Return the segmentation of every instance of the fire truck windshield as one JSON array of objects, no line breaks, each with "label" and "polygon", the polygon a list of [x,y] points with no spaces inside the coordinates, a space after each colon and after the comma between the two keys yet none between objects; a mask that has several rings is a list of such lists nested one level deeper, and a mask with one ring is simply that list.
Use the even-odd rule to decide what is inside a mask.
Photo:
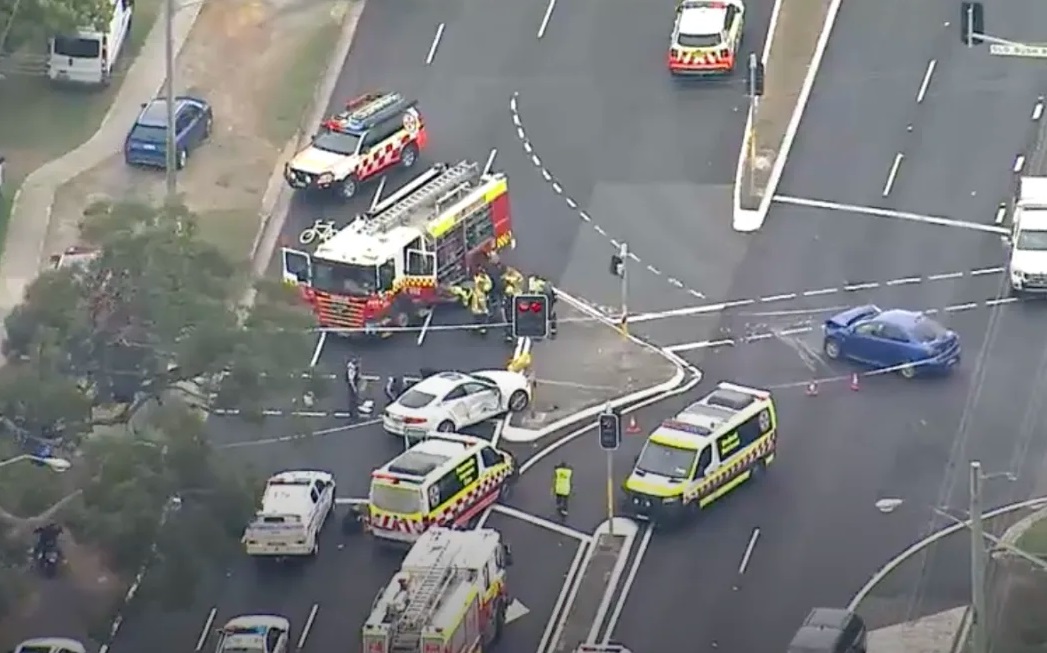
[{"label": "fire truck windshield", "polygon": [[375,294],[378,289],[378,270],[377,266],[356,265],[319,260],[314,260],[312,287],[319,291],[345,295],[369,296]]}]

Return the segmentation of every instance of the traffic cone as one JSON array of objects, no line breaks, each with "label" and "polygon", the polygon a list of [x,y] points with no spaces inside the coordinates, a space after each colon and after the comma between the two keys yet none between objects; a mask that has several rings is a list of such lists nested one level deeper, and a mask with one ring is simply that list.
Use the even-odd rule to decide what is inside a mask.
[{"label": "traffic cone", "polygon": [[635,416],[630,416],[626,430],[626,433],[631,434],[640,434],[641,430],[636,420]]},{"label": "traffic cone", "polygon": [[859,391],[860,387],[859,378],[859,373],[853,373],[851,378],[850,385],[850,389],[853,391]]},{"label": "traffic cone", "polygon": [[817,382],[812,380],[807,384],[806,391],[806,396],[812,397],[818,395],[818,386]]}]

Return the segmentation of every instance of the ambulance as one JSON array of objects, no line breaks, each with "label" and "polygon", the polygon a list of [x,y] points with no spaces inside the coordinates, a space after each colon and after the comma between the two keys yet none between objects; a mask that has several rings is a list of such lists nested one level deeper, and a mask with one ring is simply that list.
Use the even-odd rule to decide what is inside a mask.
[{"label": "ambulance", "polygon": [[729,493],[747,480],[757,478],[773,463],[776,451],[776,410],[771,392],[721,381],[715,389],[671,418],[664,421],[650,434],[624,485],[624,509],[634,517],[664,524],[676,524]]},{"label": "ambulance", "polygon": [[743,38],[745,9],[744,4],[739,0],[685,0],[678,5],[669,49],[667,62],[670,73],[674,75],[713,75],[730,74],[735,70],[738,52]]},{"label": "ambulance", "polygon": [[246,553],[259,559],[282,558],[293,556],[314,556],[318,553],[320,532],[333,508],[336,485],[333,476],[328,472],[309,470],[279,472],[268,480],[261,501],[261,505],[251,523],[246,527],[242,540]]},{"label": "ambulance", "polygon": [[507,568],[512,565],[511,553],[498,531],[491,529],[480,529],[462,532],[436,526],[418,538],[406,556],[400,569],[378,594],[362,629],[363,653],[477,653],[488,650],[498,642],[504,629],[510,598],[507,587]]},{"label": "ambulance", "polygon": [[452,433],[433,433],[372,473],[369,496],[367,525],[369,531],[379,542],[397,545],[408,545],[414,542],[431,526],[463,528],[476,523],[485,510],[509,492],[517,473],[515,462],[510,454],[499,450],[482,438]]}]

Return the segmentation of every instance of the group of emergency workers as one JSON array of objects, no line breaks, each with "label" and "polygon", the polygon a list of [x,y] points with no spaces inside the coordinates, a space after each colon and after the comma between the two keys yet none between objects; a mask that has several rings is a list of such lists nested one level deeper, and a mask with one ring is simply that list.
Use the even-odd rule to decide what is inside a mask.
[{"label": "group of emergency workers", "polygon": [[470,310],[477,335],[485,336],[494,316],[500,314],[506,342],[513,342],[513,299],[520,294],[542,294],[548,298],[549,323],[549,336],[555,338],[557,330],[557,320],[555,308],[555,291],[548,281],[537,275],[526,277],[518,270],[503,263],[497,253],[491,252],[483,265],[478,266],[470,282],[464,285],[450,286],[449,291]]}]

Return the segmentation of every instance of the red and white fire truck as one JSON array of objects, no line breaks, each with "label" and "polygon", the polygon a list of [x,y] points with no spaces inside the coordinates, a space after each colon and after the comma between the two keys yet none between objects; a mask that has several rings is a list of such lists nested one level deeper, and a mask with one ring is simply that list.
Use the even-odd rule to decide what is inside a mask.
[{"label": "red and white fire truck", "polygon": [[482,171],[476,163],[464,161],[454,165],[439,164],[421,174],[371,210],[356,219],[310,253],[294,249],[283,248],[283,279],[299,286],[322,326],[339,334],[372,333],[384,327],[406,327],[423,319],[435,304],[457,301],[446,288],[463,282],[488,253],[514,246],[506,175]]},{"label": "red and white fire truck", "polygon": [[506,622],[506,614],[510,601],[506,584],[507,569],[511,564],[511,556],[498,531],[491,529],[457,531],[435,526],[426,531],[410,549],[400,569],[376,597],[373,608],[362,629],[363,653],[480,653],[499,640]]}]

